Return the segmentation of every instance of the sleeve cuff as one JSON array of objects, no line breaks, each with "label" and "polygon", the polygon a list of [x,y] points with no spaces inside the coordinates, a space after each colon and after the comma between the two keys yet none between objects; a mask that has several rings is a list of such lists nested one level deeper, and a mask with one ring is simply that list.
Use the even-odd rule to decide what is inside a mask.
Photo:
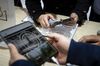
[{"label": "sleeve cuff", "polygon": [[[100,51],[99,51],[100,47],[95,45],[91,45],[87,43],[76,42],[73,40],[72,40],[69,48],[67,60],[67,63],[76,64],[76,65],[85,66],[87,65],[88,66],[89,64],[96,62],[94,61],[100,57],[99,53],[100,54],[99,52],[100,52]],[[92,65],[90,65],[90,66],[91,66]]]},{"label": "sleeve cuff", "polygon": [[30,61],[26,60],[19,60],[10,65],[13,66],[39,66],[35,64]]}]

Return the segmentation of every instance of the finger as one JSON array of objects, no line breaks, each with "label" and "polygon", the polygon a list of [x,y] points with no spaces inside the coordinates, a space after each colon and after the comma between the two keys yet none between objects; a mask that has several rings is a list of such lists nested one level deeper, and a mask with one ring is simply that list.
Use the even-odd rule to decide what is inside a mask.
[{"label": "finger", "polygon": [[77,22],[78,20],[78,15],[76,13],[72,13],[70,17],[72,18],[72,21]]},{"label": "finger", "polygon": [[93,35],[86,35],[88,36],[84,36],[78,40],[80,41],[78,42],[82,42],[93,43],[98,42],[97,36]]},{"label": "finger", "polygon": [[43,19],[42,19],[40,23],[42,27],[45,27],[45,23]]},{"label": "finger", "polygon": [[45,36],[47,40],[51,43],[53,43],[53,41],[49,36]]},{"label": "finger", "polygon": [[77,22],[77,17],[75,16],[71,16],[72,20],[72,21]]},{"label": "finger", "polygon": [[86,42],[86,41],[83,37],[79,39],[78,42]]},{"label": "finger", "polygon": [[82,42],[86,42],[92,38],[88,35],[84,36],[83,36],[77,41]]},{"label": "finger", "polygon": [[96,45],[100,46],[100,42],[97,42]]},{"label": "finger", "polygon": [[79,39],[79,42],[90,43],[94,43],[97,42],[92,39],[88,37],[83,37]]},{"label": "finger", "polygon": [[48,22],[48,18],[44,18],[45,27],[49,27],[50,26]]},{"label": "finger", "polygon": [[47,35],[52,39],[56,41],[60,39],[59,38],[63,36],[64,35],[61,35],[57,33],[51,33]]},{"label": "finger", "polygon": [[55,20],[54,16],[50,14],[49,15],[49,19]]},{"label": "finger", "polygon": [[72,18],[74,19],[74,22],[77,22],[77,17]]},{"label": "finger", "polygon": [[51,33],[47,35],[49,38],[57,38],[55,36],[59,34],[56,33]]}]

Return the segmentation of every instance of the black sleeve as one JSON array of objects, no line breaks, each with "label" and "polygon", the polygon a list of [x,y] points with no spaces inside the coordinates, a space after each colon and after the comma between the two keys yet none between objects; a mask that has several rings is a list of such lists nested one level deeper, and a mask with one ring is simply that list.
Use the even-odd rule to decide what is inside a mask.
[{"label": "black sleeve", "polygon": [[34,21],[36,22],[36,21],[40,15],[44,13],[42,9],[40,0],[26,0],[26,6],[29,13],[29,14]]},{"label": "black sleeve", "polygon": [[100,46],[99,46],[88,44],[84,43],[86,44],[82,43],[79,43],[72,40],[71,43],[68,54],[67,62],[72,64],[76,64],[80,66],[100,66]]},{"label": "black sleeve", "polygon": [[90,1],[88,0],[77,0],[77,3],[75,9],[74,8],[73,12],[77,13],[79,17],[78,24],[81,25],[83,24],[81,23],[83,23],[86,18],[87,20],[87,17],[86,16],[90,5]]},{"label": "black sleeve", "polygon": [[24,60],[19,60],[10,65],[11,66],[39,66],[35,64],[30,61]]}]

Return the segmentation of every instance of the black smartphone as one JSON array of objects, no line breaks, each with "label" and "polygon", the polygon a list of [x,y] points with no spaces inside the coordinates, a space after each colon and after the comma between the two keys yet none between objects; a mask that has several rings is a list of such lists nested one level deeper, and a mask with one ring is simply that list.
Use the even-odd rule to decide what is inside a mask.
[{"label": "black smartphone", "polygon": [[0,36],[2,40],[8,44],[11,43],[15,45],[19,52],[21,54],[27,57],[27,59],[32,60],[30,61],[37,63],[35,64],[39,64],[39,65],[44,63],[46,61],[50,59],[51,57],[56,55],[57,51],[50,43],[44,36],[44,35],[41,34],[36,28],[33,24],[34,23],[29,22],[25,22],[20,24],[19,24],[15,26],[8,28],[4,30],[0,31]]}]

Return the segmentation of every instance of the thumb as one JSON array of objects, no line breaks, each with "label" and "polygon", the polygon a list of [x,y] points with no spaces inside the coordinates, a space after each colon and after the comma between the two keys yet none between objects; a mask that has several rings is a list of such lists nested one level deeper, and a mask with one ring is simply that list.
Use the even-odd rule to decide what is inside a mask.
[{"label": "thumb", "polygon": [[18,60],[22,59],[27,60],[23,55],[19,54],[19,52],[18,52],[16,47],[12,44],[8,44],[9,49],[10,53],[10,59],[9,64],[11,64]]},{"label": "thumb", "polygon": [[100,42],[97,42],[96,45],[99,46],[100,46]]},{"label": "thumb", "polygon": [[49,14],[49,18],[55,20],[54,16],[51,14]]},{"label": "thumb", "polygon": [[8,44],[9,49],[11,57],[15,57],[19,54],[16,47],[12,44]]},{"label": "thumb", "polygon": [[78,21],[78,15],[76,13],[72,13],[70,16],[72,19],[73,20],[76,22]]},{"label": "thumb", "polygon": [[51,33],[47,35],[50,37],[48,38],[50,38],[54,41],[56,42],[62,38],[63,37],[65,37],[63,35],[56,33]]},{"label": "thumb", "polygon": [[51,33],[46,36],[49,36],[49,38],[56,39],[58,39],[59,35],[60,34],[55,33]]}]

